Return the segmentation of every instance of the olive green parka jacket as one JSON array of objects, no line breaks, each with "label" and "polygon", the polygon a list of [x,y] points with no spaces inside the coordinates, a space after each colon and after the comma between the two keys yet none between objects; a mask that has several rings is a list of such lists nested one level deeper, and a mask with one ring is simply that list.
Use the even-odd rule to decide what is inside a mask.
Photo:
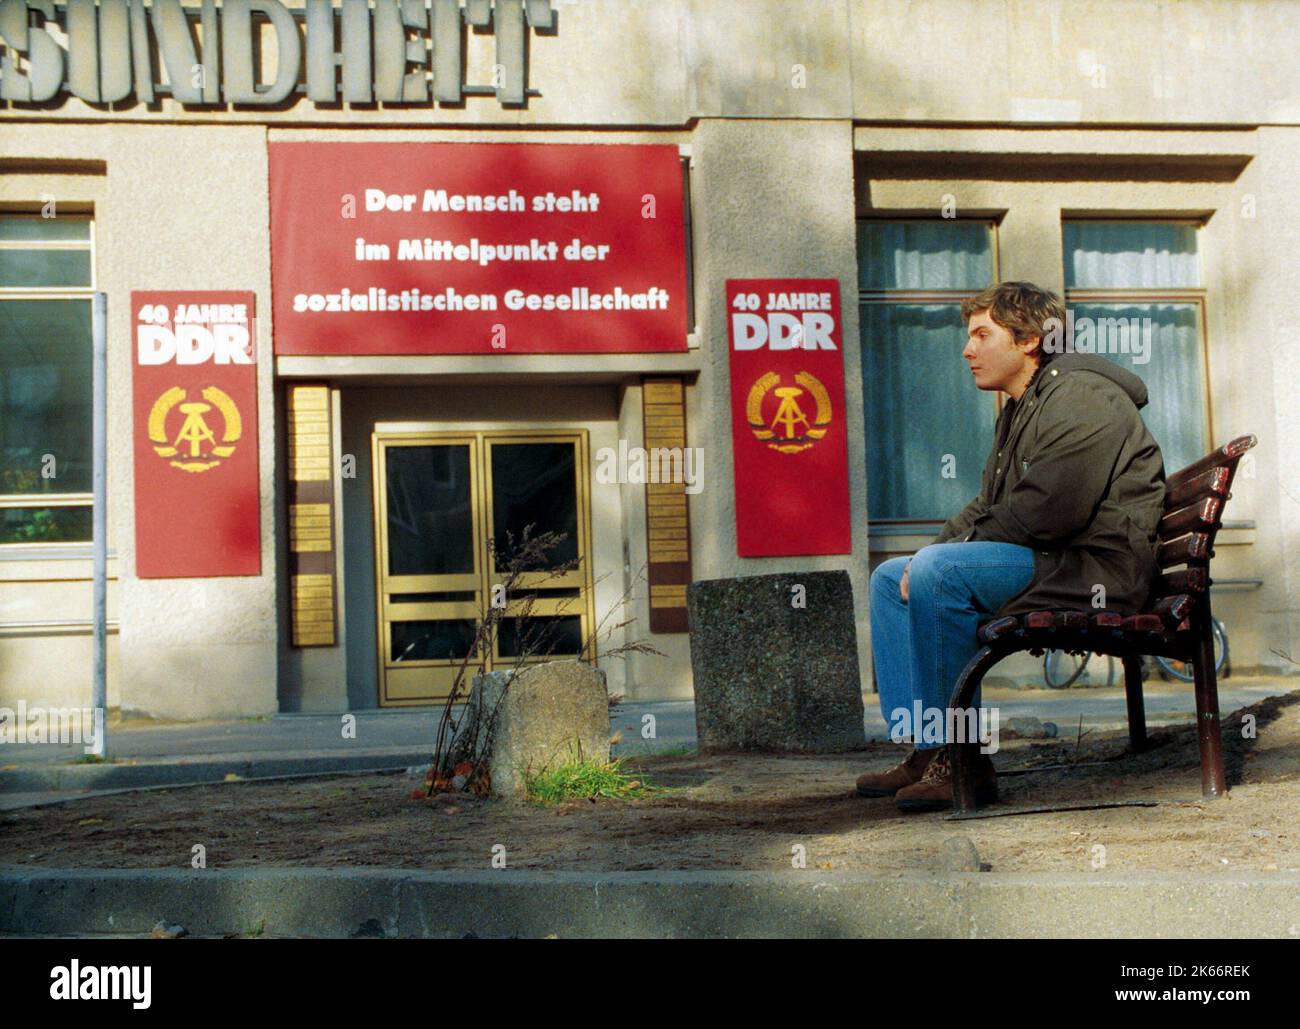
[{"label": "olive green parka jacket", "polygon": [[1107,609],[1129,614],[1144,608],[1156,573],[1156,531],[1166,490],[1162,454],[1138,412],[1148,402],[1146,387],[1137,376],[1101,356],[1063,353],[1040,368],[1019,401],[1008,399],[999,418],[993,447],[983,472],[981,493],[943,526],[934,543],[957,541],[999,541],[1033,548],[1035,568],[1031,584],[1003,605],[998,616],[1054,608]]}]

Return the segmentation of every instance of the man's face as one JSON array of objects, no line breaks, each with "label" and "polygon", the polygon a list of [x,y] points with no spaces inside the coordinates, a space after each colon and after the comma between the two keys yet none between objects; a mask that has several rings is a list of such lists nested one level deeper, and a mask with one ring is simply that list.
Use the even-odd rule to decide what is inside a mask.
[{"label": "man's face", "polygon": [[1038,336],[1017,343],[1011,331],[993,321],[987,309],[972,315],[968,323],[968,338],[962,354],[970,366],[975,383],[979,389],[989,391],[997,390],[1008,391],[1009,385],[1031,373],[1036,360],[1028,354],[1037,346]]}]

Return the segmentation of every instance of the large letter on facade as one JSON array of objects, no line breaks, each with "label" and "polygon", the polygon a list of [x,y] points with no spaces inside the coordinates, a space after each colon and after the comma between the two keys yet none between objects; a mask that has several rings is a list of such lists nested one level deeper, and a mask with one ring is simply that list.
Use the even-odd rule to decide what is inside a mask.
[{"label": "large letter on facade", "polygon": [[459,103],[462,99],[462,68],[461,45],[462,38],[461,11],[457,0],[431,0],[430,11],[430,34],[432,41],[432,56],[434,71],[434,88],[436,100],[443,103]]},{"label": "large letter on facade", "polygon": [[154,103],[154,78],[148,28],[148,17],[143,0],[130,0],[129,15],[132,63],[136,97],[141,103]]},{"label": "large letter on facade", "polygon": [[343,100],[349,103],[367,103],[372,101],[371,40],[371,15],[367,0],[343,0],[341,12],[343,68],[342,73]]},{"label": "large letter on facade", "polygon": [[203,102],[203,90],[193,82],[194,69],[200,64],[191,35],[187,15],[179,0],[153,0],[151,10],[154,31],[163,65],[165,67],[173,98],[182,103],[192,104]]},{"label": "large letter on facade", "polygon": [[97,9],[94,0],[66,0],[66,28],[68,39],[68,81],[70,90],[74,96],[91,103],[100,103],[100,83]]},{"label": "large letter on facade", "polygon": [[[0,39],[4,44],[4,52],[0,64],[0,99],[21,102],[39,102],[51,99],[60,91],[64,76],[63,53],[58,44],[43,28],[32,30],[29,24],[29,11],[39,11],[50,24],[55,22],[55,7],[52,0],[0,0]],[[26,74],[18,69],[16,54],[25,54],[28,66]]]},{"label": "large letter on facade", "polygon": [[428,31],[423,0],[392,0],[375,0],[374,17],[376,99],[382,102],[412,102],[428,100],[428,83],[423,69],[407,74],[408,65],[424,66],[426,52],[422,40],[407,38],[407,30]]},{"label": "large letter on facade", "polygon": [[127,0],[101,0],[99,7],[99,67],[100,73],[99,102],[112,103],[120,101],[130,95],[132,86],[132,55],[129,16]]},{"label": "large letter on facade", "polygon": [[525,26],[522,0],[496,0],[494,11],[494,32],[496,40],[496,61],[502,71],[502,81],[496,86],[496,97],[501,104],[523,104],[525,97],[524,69],[525,61]]},{"label": "large letter on facade", "polygon": [[[296,86],[301,59],[301,43],[295,22],[285,7],[277,0],[227,0],[224,6],[222,41],[227,102],[264,105],[276,104],[288,97]],[[262,13],[271,21],[277,41],[277,71],[275,81],[263,91],[256,90],[257,71],[254,67],[251,24],[253,10]]]},{"label": "large letter on facade", "polygon": [[306,73],[307,95],[310,100],[317,103],[333,103],[337,101],[336,71],[338,63],[335,48],[334,10],[331,0],[306,0],[305,16],[306,32]]}]

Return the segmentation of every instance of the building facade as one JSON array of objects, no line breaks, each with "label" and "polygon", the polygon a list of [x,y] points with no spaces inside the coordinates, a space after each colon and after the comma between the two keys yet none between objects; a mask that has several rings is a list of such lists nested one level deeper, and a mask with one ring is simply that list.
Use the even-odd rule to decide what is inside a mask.
[{"label": "building facade", "polygon": [[[562,572],[529,581],[558,652],[594,655],[614,692],[642,701],[692,695],[684,586],[694,580],[797,570],[848,569],[854,588],[863,688],[871,689],[868,573],[884,557],[916,550],[976,491],[1000,399],[974,390],[963,362],[960,299],[997,280],[1026,279],[1060,291],[1098,350],[1141,375],[1153,396],[1145,415],[1172,471],[1240,433],[1257,434],[1219,538],[1214,606],[1230,632],[1232,670],[1287,673],[1300,653],[1300,323],[1292,297],[1300,255],[1300,4],[1254,0],[1169,4],[1011,0],[454,0],[295,2],[2,1],[0,25],[0,704],[84,706],[90,694],[91,295],[108,295],[109,705],[128,714],[187,719],[434,703],[502,576],[500,542],[529,524],[561,533]],[[763,304],[795,303],[793,353],[834,354],[831,389],[758,390],[736,380],[737,317],[762,282]],[[514,188],[529,203],[512,248],[549,223],[572,256],[486,255],[484,200]],[[645,482],[634,455],[660,447],[697,455],[693,482]],[[507,614],[493,662],[517,654],[522,623]],[[461,184],[418,219],[423,210],[420,177]],[[746,430],[744,397],[771,428]],[[818,345],[816,310],[836,326]],[[782,417],[796,446],[778,453]],[[657,650],[611,654],[637,640]],[[474,295],[506,298],[479,312]]]}]

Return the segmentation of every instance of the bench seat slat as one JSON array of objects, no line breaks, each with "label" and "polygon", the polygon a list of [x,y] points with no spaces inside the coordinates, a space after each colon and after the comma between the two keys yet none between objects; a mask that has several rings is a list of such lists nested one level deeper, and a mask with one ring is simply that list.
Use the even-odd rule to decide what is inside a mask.
[{"label": "bench seat slat", "polygon": [[1193,604],[1193,598],[1185,593],[1180,595],[1163,597],[1156,601],[1152,608],[1153,612],[1159,615],[1168,626],[1177,627],[1189,614]]},{"label": "bench seat slat", "polygon": [[981,624],[977,635],[981,642],[988,643],[1014,635],[1030,641],[1051,645],[1051,638],[1062,630],[1067,634],[1090,633],[1111,634],[1115,631],[1140,633],[1173,631],[1190,608],[1192,597],[1184,594],[1174,597],[1163,598],[1164,607],[1159,601],[1154,610],[1131,615],[1107,610],[1043,610],[994,618]]},{"label": "bench seat slat", "polygon": [[985,622],[981,628],[989,630],[987,634],[991,639],[1012,631],[1041,631],[1062,628],[1072,630],[1103,629],[1108,630],[1118,628],[1126,630],[1151,631],[1174,626],[1184,618],[1194,599],[1189,594],[1179,594],[1159,598],[1149,611],[1127,616],[1117,611],[1049,610],[1030,612],[1021,616],[1006,616]]},{"label": "bench seat slat", "polygon": [[984,643],[991,642],[1017,630],[1020,625],[1020,619],[1016,616],[1004,616],[984,623],[978,628],[977,635],[979,640]]}]

